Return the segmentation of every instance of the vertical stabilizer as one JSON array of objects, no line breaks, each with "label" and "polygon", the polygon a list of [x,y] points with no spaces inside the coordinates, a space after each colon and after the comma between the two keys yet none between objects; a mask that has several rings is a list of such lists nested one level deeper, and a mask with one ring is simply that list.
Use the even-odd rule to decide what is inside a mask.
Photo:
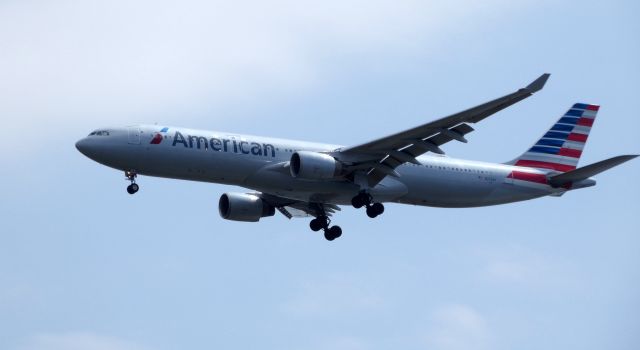
[{"label": "vertical stabilizer", "polygon": [[578,163],[597,113],[600,106],[590,104],[576,103],[554,124],[552,128],[545,133],[529,150],[511,162],[509,163],[518,166],[546,169],[562,172],[566,172],[576,169]]}]

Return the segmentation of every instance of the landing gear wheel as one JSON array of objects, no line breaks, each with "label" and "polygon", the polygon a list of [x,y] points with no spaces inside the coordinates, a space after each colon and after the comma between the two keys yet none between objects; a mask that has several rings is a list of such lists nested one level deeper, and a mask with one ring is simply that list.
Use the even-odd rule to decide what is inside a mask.
[{"label": "landing gear wheel", "polygon": [[317,218],[316,218],[312,220],[311,221],[309,225],[312,231],[316,232],[322,229],[324,225],[323,225],[322,221]]},{"label": "landing gear wheel", "polygon": [[125,175],[126,179],[130,181],[131,183],[127,188],[127,192],[130,194],[134,194],[139,191],[139,187],[135,182],[135,178],[137,177],[137,173],[134,171],[132,171],[128,170],[130,171],[125,171]]},{"label": "landing gear wheel", "polygon": [[341,227],[336,225],[336,226],[331,227],[329,230],[334,238],[338,238],[342,235],[342,231]]},{"label": "landing gear wheel", "polygon": [[130,194],[134,194],[139,191],[139,186],[135,183],[128,185],[127,188],[127,192]]},{"label": "landing gear wheel", "polygon": [[372,199],[371,195],[367,193],[363,192],[353,197],[351,202],[353,207],[357,209],[358,209],[364,206],[368,206],[371,203]]},{"label": "landing gear wheel", "polygon": [[328,217],[326,216],[321,215],[312,220],[311,221],[309,225],[312,231],[318,231],[322,229],[327,229],[329,226],[330,221]]},{"label": "landing gear wheel", "polygon": [[371,204],[371,207],[377,215],[379,215],[383,214],[385,209],[383,204],[378,202]]},{"label": "landing gear wheel", "polygon": [[367,215],[371,218],[374,218],[380,215],[384,212],[384,206],[380,203],[377,202],[367,207],[366,211]]},{"label": "landing gear wheel", "polygon": [[360,197],[359,195],[354,197],[353,197],[351,201],[353,207],[357,209],[358,209],[364,206],[366,204],[362,202]]},{"label": "landing gear wheel", "polygon": [[338,226],[333,226],[325,230],[324,235],[325,239],[329,241],[333,241],[334,239],[338,238],[342,235],[342,231],[340,227]]}]

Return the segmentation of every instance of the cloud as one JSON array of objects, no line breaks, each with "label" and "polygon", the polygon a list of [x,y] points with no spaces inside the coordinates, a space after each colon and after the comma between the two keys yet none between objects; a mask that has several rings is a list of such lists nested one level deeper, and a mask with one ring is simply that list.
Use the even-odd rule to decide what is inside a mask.
[{"label": "cloud", "polygon": [[490,337],[489,329],[485,320],[478,312],[469,306],[458,304],[452,304],[440,308],[433,313],[431,326],[426,336],[427,343],[429,349],[454,350],[461,350],[470,349],[477,350],[488,348]]},{"label": "cloud", "polygon": [[23,345],[16,350],[149,350],[147,348],[135,343],[117,338],[100,335],[94,333],[80,332],[72,332],[68,333],[53,333],[39,334],[32,337]]},{"label": "cloud", "polygon": [[370,288],[360,285],[352,279],[344,277],[335,276],[330,278],[306,281],[299,289],[296,295],[282,305],[282,309],[285,313],[297,318],[306,318],[329,317],[351,313],[357,314],[378,311],[384,307],[384,303],[382,298],[374,293]]},{"label": "cloud", "polygon": [[400,56],[423,51],[439,42],[446,42],[452,30],[460,30],[458,23],[464,23],[467,30],[472,29],[472,20],[482,14],[489,18],[509,9],[512,2],[497,0],[479,3],[470,0],[451,3],[432,1],[336,1],[310,2],[282,0],[268,2],[245,0],[231,2],[192,0],[180,1],[66,1],[46,2],[25,0],[0,3],[0,110],[5,126],[12,130],[0,142],[10,144],[24,139],[24,133],[47,137],[53,127],[59,133],[69,129],[85,130],[107,124],[162,121],[171,118],[195,116],[214,118],[211,112],[227,101],[243,101],[268,100],[273,93],[292,94],[313,90],[329,77],[344,74],[337,68],[345,60],[356,60],[364,65],[381,57]]},{"label": "cloud", "polygon": [[336,350],[364,350],[372,348],[362,339],[357,337],[349,336],[338,336],[340,337],[330,338],[325,340],[318,344],[317,349]]},{"label": "cloud", "polygon": [[493,280],[499,281],[519,283],[526,283],[532,281],[535,275],[539,275],[536,271],[537,266],[533,265],[526,265],[523,261],[505,260],[495,260],[489,262],[484,272],[486,276]]},{"label": "cloud", "polygon": [[485,262],[479,271],[480,277],[485,280],[490,282],[520,287],[552,288],[565,287],[575,284],[578,277],[577,273],[572,267],[570,263],[557,257],[547,256],[521,246],[512,246],[500,249],[492,248],[483,251],[479,254]]}]

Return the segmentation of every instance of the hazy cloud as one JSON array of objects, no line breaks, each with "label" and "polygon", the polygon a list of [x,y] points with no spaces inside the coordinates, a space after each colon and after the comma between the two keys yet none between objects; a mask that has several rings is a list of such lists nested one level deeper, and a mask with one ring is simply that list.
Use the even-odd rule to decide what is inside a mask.
[{"label": "hazy cloud", "polygon": [[478,312],[469,306],[458,304],[452,304],[440,308],[433,313],[431,326],[427,333],[426,338],[429,349],[454,350],[462,350],[469,349],[478,350],[488,348],[490,336],[489,329],[485,320]]},{"label": "hazy cloud", "polygon": [[136,122],[155,122],[169,115],[203,115],[228,99],[250,101],[277,93],[298,93],[315,87],[328,76],[341,74],[335,64],[349,57],[366,57],[365,63],[375,58],[421,50],[445,40],[454,24],[465,20],[467,29],[480,12],[489,17],[509,9],[511,2],[500,0],[479,3],[471,1],[448,3],[433,1],[342,1],[306,2],[284,0],[267,2],[253,1],[134,1],[67,1],[52,2],[30,1],[5,1],[0,4],[0,112],[6,126],[15,130],[0,141],[10,143],[20,139],[20,132],[47,134],[54,125],[58,132],[71,127],[86,129],[90,126]]},{"label": "hazy cloud", "polygon": [[508,284],[513,286],[536,287],[561,287],[576,282],[577,275],[569,262],[556,257],[547,256],[526,248],[518,246],[512,246],[499,249],[493,248],[480,252],[481,258],[485,260],[483,266],[479,272],[481,277],[486,280],[496,283]]},{"label": "hazy cloud", "polygon": [[322,343],[317,346],[317,349],[328,350],[363,350],[369,349],[373,348],[362,339],[357,337],[347,336],[342,336],[324,340]]},{"label": "hazy cloud", "polygon": [[35,335],[22,346],[16,350],[148,350],[148,348],[126,340],[105,336],[87,332],[71,332],[69,333],[50,333]]},{"label": "hazy cloud", "polygon": [[317,279],[304,282],[300,287],[298,292],[291,299],[284,303],[282,308],[285,313],[295,317],[323,317],[335,315],[343,315],[350,312],[360,313],[365,312],[379,311],[384,305],[383,299],[372,291],[370,287],[364,286],[349,278],[336,276],[325,279]]}]

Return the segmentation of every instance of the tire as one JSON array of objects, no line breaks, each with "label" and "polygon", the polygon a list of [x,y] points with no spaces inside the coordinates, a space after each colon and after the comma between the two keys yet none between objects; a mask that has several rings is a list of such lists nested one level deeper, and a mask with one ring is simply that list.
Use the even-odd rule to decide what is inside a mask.
[{"label": "tire", "polygon": [[317,218],[311,220],[309,225],[312,231],[316,232],[322,229],[323,228],[323,224],[321,220]]},{"label": "tire", "polygon": [[358,196],[353,197],[351,201],[352,206],[357,209],[358,209],[364,206],[366,204],[362,201],[362,197],[360,195],[356,195]]},{"label": "tire", "polygon": [[378,202],[375,202],[371,207],[376,214],[376,216],[380,215],[385,212],[384,211],[385,209],[383,204]]},{"label": "tire", "polygon": [[378,216],[377,212],[375,211],[373,206],[369,206],[371,207],[367,207],[366,212],[368,217],[369,216],[370,218],[374,218]]},{"label": "tire", "polygon": [[325,239],[329,241],[332,241],[336,238],[331,234],[331,232],[328,228],[326,231],[325,229],[324,235]]},{"label": "tire", "polygon": [[339,238],[342,234],[342,230],[340,226],[334,226],[329,229],[333,238]]},{"label": "tire", "polygon": [[133,187],[133,185],[129,185],[128,187],[127,185],[127,189],[126,187],[128,193],[130,194],[134,194],[136,192]]},{"label": "tire", "polygon": [[133,193],[134,193],[138,192],[139,188],[139,184],[138,186],[136,183],[134,183],[130,185],[132,187]]}]

